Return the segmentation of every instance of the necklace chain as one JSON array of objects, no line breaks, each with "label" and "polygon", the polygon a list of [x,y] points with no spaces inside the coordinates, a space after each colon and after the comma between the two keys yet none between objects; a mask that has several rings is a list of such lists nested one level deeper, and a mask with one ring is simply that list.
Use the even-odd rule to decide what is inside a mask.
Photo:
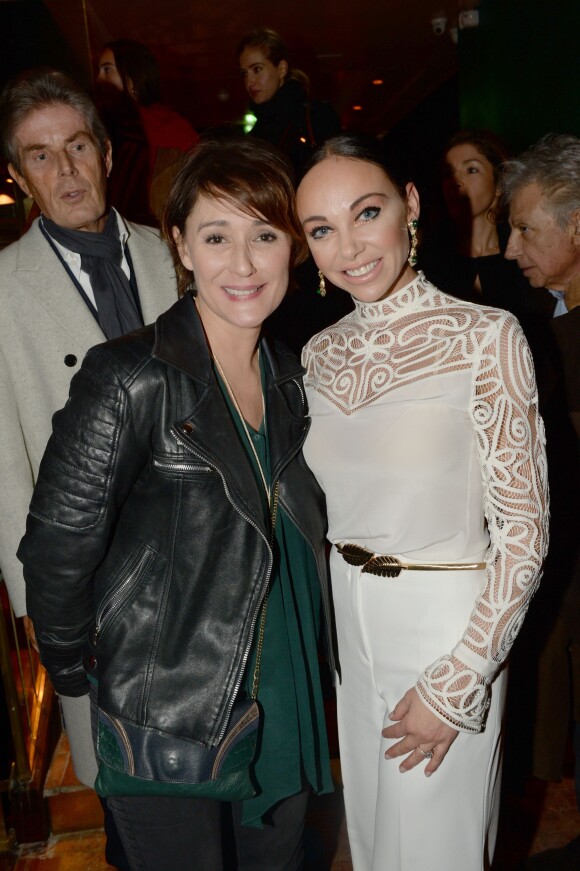
[{"label": "necklace chain", "polygon": [[[267,483],[264,471],[254,444],[249,432],[248,427],[244,418],[233,390],[226,376],[222,366],[216,355],[212,351],[212,355],[218,371],[222,379],[240,420],[249,445],[256,461],[269,506],[271,505],[271,490]],[[261,397],[264,426],[266,421],[266,415],[264,394],[261,386]]]}]

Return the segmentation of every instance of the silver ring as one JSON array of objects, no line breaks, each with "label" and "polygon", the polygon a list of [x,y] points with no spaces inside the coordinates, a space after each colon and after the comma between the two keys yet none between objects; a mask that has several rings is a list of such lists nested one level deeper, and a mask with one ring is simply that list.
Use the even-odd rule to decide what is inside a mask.
[{"label": "silver ring", "polygon": [[416,748],[416,750],[422,754],[424,759],[426,760],[430,760],[433,756],[433,750],[426,751],[419,747]]}]

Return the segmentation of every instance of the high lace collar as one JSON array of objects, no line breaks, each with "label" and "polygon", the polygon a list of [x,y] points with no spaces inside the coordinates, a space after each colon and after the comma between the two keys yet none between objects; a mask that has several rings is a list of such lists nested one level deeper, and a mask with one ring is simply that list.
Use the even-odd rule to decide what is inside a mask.
[{"label": "high lace collar", "polygon": [[364,302],[352,297],[355,305],[355,315],[360,321],[377,323],[390,320],[393,316],[434,305],[434,293],[436,289],[426,278],[423,272],[419,271],[413,280],[384,299],[377,302]]}]

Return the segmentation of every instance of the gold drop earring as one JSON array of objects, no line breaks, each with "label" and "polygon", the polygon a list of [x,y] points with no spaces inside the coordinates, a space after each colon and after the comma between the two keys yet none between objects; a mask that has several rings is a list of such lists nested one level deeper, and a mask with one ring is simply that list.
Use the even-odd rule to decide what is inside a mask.
[{"label": "gold drop earring", "polygon": [[317,290],[317,294],[324,298],[327,292],[326,290],[325,279],[323,274],[321,270],[318,270],[319,284]]},{"label": "gold drop earring", "polygon": [[408,258],[408,262],[413,268],[416,264],[418,259],[417,254],[417,246],[418,242],[417,235],[418,219],[413,219],[408,222],[408,228],[410,235],[411,244]]}]

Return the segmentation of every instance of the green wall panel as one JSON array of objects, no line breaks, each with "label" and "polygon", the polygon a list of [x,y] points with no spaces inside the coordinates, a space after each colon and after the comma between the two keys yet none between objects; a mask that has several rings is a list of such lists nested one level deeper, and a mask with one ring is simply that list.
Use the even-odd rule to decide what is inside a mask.
[{"label": "green wall panel", "polygon": [[459,31],[461,127],[492,129],[503,137],[513,150],[519,151],[548,131],[569,132],[580,136],[580,0],[484,0],[480,7],[480,26],[476,29]]}]

